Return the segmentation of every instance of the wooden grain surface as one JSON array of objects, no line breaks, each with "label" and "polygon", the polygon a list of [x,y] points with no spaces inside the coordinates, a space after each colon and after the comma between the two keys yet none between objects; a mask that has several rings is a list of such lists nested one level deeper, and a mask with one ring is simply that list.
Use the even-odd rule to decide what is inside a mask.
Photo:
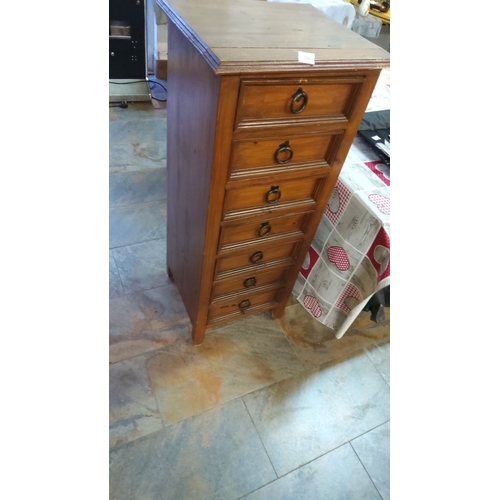
[{"label": "wooden grain surface", "polygon": [[276,301],[278,293],[277,288],[269,291],[257,293],[257,296],[252,293],[239,295],[229,299],[224,302],[218,303],[210,307],[209,314],[209,320],[218,316],[222,316],[237,312],[243,315],[246,314],[239,308],[246,300],[248,305],[247,308],[259,306],[263,304],[271,303]]},{"label": "wooden grain surface", "polygon": [[[352,92],[352,87],[361,80],[361,78],[320,80],[303,78],[294,80],[289,79],[283,80],[279,79],[273,80],[244,80],[241,86],[238,118],[236,122],[251,120],[279,118],[292,118],[301,120],[307,117],[328,117],[345,119],[346,112],[345,108],[347,100]],[[308,101],[303,111],[296,115],[292,115],[290,109],[292,97],[300,87],[308,96]],[[303,102],[299,102],[295,107],[300,108]]]},{"label": "wooden grain surface", "polygon": [[[248,268],[256,271],[266,266],[268,262],[289,256],[294,257],[294,251],[297,247],[296,243],[292,242],[283,245],[271,246],[264,244],[245,250],[241,253],[224,257],[218,258],[217,271],[219,273],[230,270],[237,270],[241,268]],[[251,263],[252,256],[261,251],[262,256],[261,260],[255,263]]]},{"label": "wooden grain surface", "polygon": [[[235,292],[240,292],[244,290],[259,289],[260,286],[271,284],[279,284],[276,286],[281,287],[285,286],[285,279],[288,272],[289,268],[279,268],[275,269],[254,272],[247,275],[243,275],[236,279],[215,282],[213,288],[213,298],[214,298]],[[250,289],[244,283],[254,283]]]},{"label": "wooden grain surface", "polygon": [[[200,55],[178,30],[173,25],[169,30],[169,44],[171,48],[169,60],[169,98],[168,117],[167,140],[167,266],[176,283],[193,326],[196,326],[201,294],[201,286],[206,227],[209,208],[209,198],[211,179],[220,79],[203,60]],[[189,118],[196,115],[196,121]]]},{"label": "wooden grain surface", "polygon": [[[358,67],[373,68],[376,63],[380,68],[389,64],[389,53],[333,20],[311,5],[305,4],[262,2],[247,0],[158,0],[158,4],[167,14],[171,20],[191,41],[214,69],[222,73],[240,73],[249,69],[248,63],[258,62],[258,72],[265,69],[283,71],[283,62],[288,62],[293,67],[315,68],[336,67]],[[298,62],[298,51],[314,52],[317,65],[311,66]]]},{"label": "wooden grain surface", "polygon": [[[169,101],[167,163],[167,261],[169,275],[174,277],[193,325],[193,340],[196,345],[202,342],[207,324],[219,324],[243,316],[238,305],[247,291],[242,288],[245,279],[258,274],[259,286],[247,294],[255,298],[245,314],[274,308],[275,317],[282,315],[298,273],[365,110],[381,68],[389,64],[389,53],[332,20],[310,5],[270,3],[253,0],[156,0],[169,17]],[[303,115],[291,113],[289,100],[301,85],[310,98]],[[287,139],[294,152],[294,160],[284,165],[275,162],[274,153]],[[315,52],[316,65],[298,63],[298,50]],[[266,194],[279,186],[282,198],[276,203],[267,203]],[[270,221],[273,230],[266,238],[258,237],[260,225]],[[257,250],[264,253],[262,262],[252,263],[251,257]]]},{"label": "wooden grain surface", "polygon": [[263,217],[261,221],[248,223],[241,223],[237,225],[222,228],[220,242],[222,250],[234,248],[240,244],[247,244],[253,241],[259,241],[271,239],[275,236],[288,233],[294,233],[302,230],[308,214],[294,214],[294,215],[278,218],[267,218]]},{"label": "wooden grain surface", "polygon": [[[281,165],[288,167],[300,164],[306,162],[313,162],[320,165],[328,165],[328,154],[332,140],[332,135],[308,134],[310,135],[288,137],[286,134],[279,138],[262,139],[234,142],[231,164],[231,170],[244,170],[272,166],[277,167]],[[286,163],[280,164],[275,158]]]}]

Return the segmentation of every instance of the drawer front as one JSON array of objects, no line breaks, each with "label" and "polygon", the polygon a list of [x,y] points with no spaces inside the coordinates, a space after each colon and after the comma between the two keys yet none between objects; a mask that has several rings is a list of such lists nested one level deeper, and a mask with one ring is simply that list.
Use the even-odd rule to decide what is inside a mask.
[{"label": "drawer front", "polygon": [[234,255],[230,255],[218,258],[216,266],[216,273],[219,278],[220,274],[232,270],[247,269],[251,272],[260,268],[265,268],[266,266],[273,265],[273,261],[289,258],[294,259],[299,242],[294,242],[283,245],[263,247],[262,249],[251,250]]},{"label": "drawer front", "polygon": [[338,135],[322,135],[313,134],[304,136],[297,136],[234,142],[231,163],[231,175],[243,171],[254,169],[287,167],[299,165],[304,163],[309,164],[313,163],[318,165],[329,166],[333,160],[335,146]]},{"label": "drawer front", "polygon": [[301,213],[299,214],[277,218],[266,218],[259,222],[249,223],[223,227],[221,231],[221,251],[238,244],[260,241],[264,241],[275,236],[297,233],[302,233],[308,218],[309,213]]},{"label": "drawer front", "polygon": [[236,123],[235,128],[242,126],[247,122],[263,121],[263,123],[278,119],[294,119],[299,120],[315,118],[322,119],[345,120],[349,119],[357,91],[364,81],[363,77],[341,77],[336,78],[317,80],[313,79],[267,80],[244,80],[241,84]]},{"label": "drawer front", "polygon": [[241,292],[246,290],[250,293],[256,288],[264,285],[279,284],[284,284],[289,268],[279,268],[270,271],[258,272],[251,272],[241,275],[236,279],[231,279],[219,282],[215,282],[213,286],[212,297],[215,298],[228,294],[237,292]]},{"label": "drawer front", "polygon": [[321,179],[308,177],[308,178],[297,179],[280,182],[278,178],[265,184],[255,184],[234,189],[227,189],[226,194],[224,213],[259,208],[271,208],[290,203],[299,201],[304,202],[309,201],[313,202],[316,194],[317,186]]},{"label": "drawer front", "polygon": [[278,295],[282,289],[277,289],[252,296],[250,293],[248,297],[243,296],[239,296],[227,301],[214,304],[209,308],[208,317],[209,322],[219,317],[230,315],[235,313],[243,315],[261,307],[267,305],[272,304],[277,302]]}]

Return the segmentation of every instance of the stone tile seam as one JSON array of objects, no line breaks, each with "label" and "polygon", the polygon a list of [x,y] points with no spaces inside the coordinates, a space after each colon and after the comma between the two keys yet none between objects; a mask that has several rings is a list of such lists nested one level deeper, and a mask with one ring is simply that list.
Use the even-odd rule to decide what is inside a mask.
[{"label": "stone tile seam", "polygon": [[161,204],[166,203],[167,200],[166,198],[167,197],[156,200],[145,201],[118,205],[110,205],[109,207],[110,211],[113,209],[120,209],[137,206],[138,205],[146,205]]},{"label": "stone tile seam", "polygon": [[[277,478],[270,482],[273,482],[279,478],[273,463],[266,447],[264,443],[256,425],[250,412],[242,396],[242,401],[246,411],[251,421],[255,431],[257,434],[271,466]],[[266,485],[264,485],[256,489],[259,489]],[[247,492],[246,495],[251,493],[252,492]],[[268,484],[270,483],[265,483]]]},{"label": "stone tile seam", "polygon": [[121,245],[113,247],[111,247],[108,249],[112,251],[114,250],[129,247],[155,241],[166,240],[166,237],[162,237],[158,238],[155,238],[142,241],[125,245]]},{"label": "stone tile seam", "polygon": [[373,485],[375,489],[379,495],[381,500],[384,500],[380,492],[374,482],[370,474],[369,473],[360,457],[358,455],[351,442],[350,440],[349,444],[359,462],[365,471]]},{"label": "stone tile seam", "polygon": [[[307,368],[304,363],[299,357],[295,348],[286,334],[286,333],[282,325],[281,321],[280,321],[276,319],[273,321],[277,321],[283,335],[287,341],[291,348],[293,353],[298,360],[303,369],[303,371],[307,371]],[[303,306],[300,304],[296,304],[294,305],[299,305]],[[295,306],[291,306],[289,307],[293,307]]]},{"label": "stone tile seam", "polygon": [[[165,424],[160,414],[161,419],[164,426],[164,429],[173,425],[176,425],[221,407],[224,405],[237,400],[241,398],[243,403],[248,411],[244,398],[256,392],[270,388],[274,385],[289,379],[297,375],[301,375],[308,372],[308,371],[312,372],[317,371],[318,367],[313,367],[308,369],[304,369],[304,371],[297,374],[282,379],[271,383],[271,384],[252,390],[244,394],[240,395],[209,408],[200,412],[195,415],[192,415],[182,420],[168,424]],[[313,459],[306,463],[308,463],[353,440],[388,422],[388,420],[362,433],[357,436],[353,437],[339,445]],[[161,354],[160,350],[163,351],[169,349],[170,345],[154,350],[155,353],[150,356],[145,362],[146,364],[153,358]],[[160,430],[147,434],[129,442],[129,443],[137,441],[157,432],[161,432],[162,428]],[[360,352],[365,355],[369,358],[366,353],[364,348],[360,348],[356,350]],[[147,354],[148,353],[142,353],[127,359],[131,359],[135,357]],[[171,345],[182,342],[182,338],[177,341]],[[330,363],[335,360],[324,362],[321,366],[324,364]],[[307,464],[302,464],[293,471],[299,468]],[[117,362],[118,363],[126,360],[122,360]],[[268,450],[264,447],[266,451],[266,455]],[[251,418],[255,428],[255,424]],[[274,470],[274,465],[271,463]],[[148,374],[148,381],[149,379],[149,372]],[[385,381],[381,375],[380,375],[383,380]],[[278,476],[279,478],[284,476]],[[260,439],[260,435],[258,432],[259,437]],[[379,373],[377,369],[377,373]],[[156,402],[156,395],[155,400]]]},{"label": "stone tile seam", "polygon": [[133,207],[139,205],[155,204],[156,203],[160,204],[161,203],[166,203],[166,197],[164,198],[154,200],[138,202],[131,203],[127,203],[115,205],[110,204],[109,208],[112,209],[117,209]]},{"label": "stone tile seam", "polygon": [[[124,289],[124,294],[118,297],[114,297],[113,299],[109,299],[112,300],[118,299],[120,298],[133,295],[139,293],[147,292],[155,289],[164,287],[172,284],[167,280],[164,284],[145,289],[135,290],[127,292],[125,286]],[[121,277],[120,272],[117,265],[117,267],[119,276]]]},{"label": "stone tile seam", "polygon": [[[361,348],[363,349],[370,362],[374,367],[382,379],[387,385],[390,389],[390,385],[385,378],[374,362],[369,354],[370,349],[366,347]],[[390,342],[390,338],[388,339],[383,339],[383,340],[371,345],[371,348],[388,343]]]},{"label": "stone tile seam", "polygon": [[155,391],[153,389],[153,385],[149,374],[148,365],[147,367],[148,361],[152,358],[149,358],[144,360],[144,367],[149,384],[149,388],[153,396],[155,401],[158,414],[162,423],[162,429],[165,429],[166,427],[162,414],[160,410],[158,402]]},{"label": "stone tile seam", "polygon": [[[114,298],[118,298],[123,296],[124,294],[125,296],[125,287],[117,264],[116,261],[113,251],[111,249],[111,255],[117,271],[120,282],[120,283],[122,287],[123,294],[118,296],[119,297],[112,297]],[[110,300],[112,300],[111,298]]]},{"label": "stone tile seam", "polygon": [[[204,410],[203,411],[179,421],[165,424],[163,428],[149,433],[139,437],[133,440],[123,443],[116,447],[108,449],[110,452],[125,447],[144,440],[154,435],[162,432],[173,426],[181,425],[191,420],[199,417],[211,411],[214,411],[219,408],[226,404],[234,402],[238,399],[242,398],[242,396],[237,397],[219,404],[211,408]],[[249,494],[249,492],[245,494]]]},{"label": "stone tile seam", "polygon": [[[175,340],[169,344],[156,348],[158,349],[153,349],[137,354],[131,356],[114,362],[109,362],[109,366],[115,365],[122,362],[136,358],[140,356],[144,356],[150,354],[151,354],[147,361],[158,354],[160,353],[155,352],[169,348],[174,345],[185,342],[182,338],[178,338],[180,339]],[[159,331],[154,333],[163,333],[169,331],[181,330],[187,323],[180,323],[174,326]],[[120,342],[110,344],[112,345],[119,344]]]},{"label": "stone tile seam", "polygon": [[[164,428],[139,437],[120,446],[119,447],[110,449],[110,451],[143,439],[174,425],[178,425],[191,419],[196,418],[207,413],[208,412],[213,411],[225,405],[233,402],[241,398],[241,400],[247,410],[246,404],[243,398],[261,390],[269,388],[276,384],[293,377],[293,375],[271,383],[271,384],[263,386],[222,402],[210,408],[208,408],[194,415],[192,415],[176,422],[168,423],[164,423],[161,416]],[[167,350],[171,346],[167,346],[154,350],[152,355],[145,362],[146,365],[155,357],[161,354],[161,351]],[[127,359],[147,354],[147,353],[142,353]],[[119,363],[126,360],[121,360],[116,363]],[[264,448],[267,455],[267,449]],[[271,463],[274,471],[274,465]],[[182,339],[177,342],[182,342]],[[252,418],[252,423],[255,425]],[[301,371],[298,375],[303,373]],[[260,439],[260,435],[257,431],[259,437]],[[148,380],[149,378],[149,372],[148,374]],[[172,345],[176,343],[175,341]],[[245,494],[251,493],[249,492]]]},{"label": "stone tile seam", "polygon": [[[373,484],[373,480],[366,470],[362,462],[355,451],[351,443],[355,439],[356,439],[373,430],[385,424],[391,420],[386,421],[372,428],[349,440],[344,442],[306,462],[291,470],[273,480],[250,492],[246,493],[242,496],[234,500],[242,500],[246,496],[259,490],[300,469],[305,466],[310,464],[315,461],[345,445],[349,444],[353,450],[365,470]],[[380,493],[376,487],[375,487],[378,494],[380,495]],[[383,500],[382,496],[380,500]],[[267,448],[266,451],[267,454]]]}]

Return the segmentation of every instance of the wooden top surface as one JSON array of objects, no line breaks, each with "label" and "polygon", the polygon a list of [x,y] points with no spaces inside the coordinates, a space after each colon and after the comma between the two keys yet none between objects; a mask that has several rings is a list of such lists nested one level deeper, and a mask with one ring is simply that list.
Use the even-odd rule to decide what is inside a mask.
[{"label": "wooden top surface", "polygon": [[[158,4],[171,20],[194,44],[217,73],[239,73],[303,68],[308,70],[321,69],[332,69],[379,68],[389,66],[389,53],[333,20],[311,5],[305,4],[267,2],[259,0],[157,0]],[[315,53],[315,66],[298,63],[298,51]]]}]

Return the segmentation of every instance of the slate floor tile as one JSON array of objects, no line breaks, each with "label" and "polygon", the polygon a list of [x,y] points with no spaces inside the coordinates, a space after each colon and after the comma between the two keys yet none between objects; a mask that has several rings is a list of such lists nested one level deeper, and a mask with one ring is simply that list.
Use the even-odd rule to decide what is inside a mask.
[{"label": "slate floor tile", "polygon": [[390,421],[380,426],[355,439],[351,442],[352,446],[376,487],[384,500],[390,500]]},{"label": "slate floor tile", "polygon": [[179,421],[255,390],[303,371],[303,367],[284,336],[278,324],[266,315],[255,315],[216,330],[208,330],[204,342],[199,346],[195,346],[190,343],[177,343],[155,353],[147,362],[148,373],[165,425]]},{"label": "slate floor tile", "polygon": [[168,280],[166,268],[166,238],[159,239],[113,249],[113,256],[126,294],[162,286],[167,284]]},{"label": "slate floor tile", "polygon": [[317,367],[326,362],[342,357],[363,347],[367,347],[389,337],[390,333],[389,321],[377,324],[369,319],[370,313],[361,313],[351,327],[341,339],[337,339],[333,330],[318,322],[303,307],[300,303],[286,308],[283,316],[279,320],[283,330],[298,356],[306,368]]},{"label": "slate floor tile", "polygon": [[161,287],[116,298],[110,301],[109,307],[110,333],[110,362],[116,362],[167,346],[178,341],[191,342],[191,323],[176,287],[170,283]]},{"label": "slate floor tile", "polygon": [[389,416],[389,387],[363,351],[359,351],[347,357],[324,364],[319,368],[312,369],[245,396],[244,400],[255,424],[277,473],[280,476],[339,446],[388,420]]},{"label": "slate floor tile", "polygon": [[174,425],[114,450],[110,454],[110,500],[234,500],[275,479],[275,474],[256,431],[240,398],[219,407]]},{"label": "slate floor tile", "polygon": [[386,382],[390,385],[390,341],[384,341],[366,348],[366,352],[373,363]]},{"label": "slate floor tile", "polygon": [[166,200],[166,168],[160,168],[158,169],[151,169],[142,171],[122,172],[110,174],[109,179],[109,193],[110,207],[114,207],[155,201],[162,201]]},{"label": "slate floor tile", "polygon": [[144,170],[161,168],[165,168],[166,164],[166,141],[155,141],[157,142],[136,143],[132,144],[128,143],[114,144],[110,144],[109,149],[109,163],[110,173]]},{"label": "slate floor tile", "polygon": [[143,358],[138,357],[109,366],[109,384],[110,448],[123,444],[163,428],[162,422],[153,393],[152,393]]},{"label": "slate floor tile", "polygon": [[380,500],[380,496],[362,465],[349,444],[345,444],[267,485],[244,497],[245,500]]},{"label": "slate floor tile", "polygon": [[109,210],[109,248],[115,248],[140,243],[162,238],[166,238],[166,201],[155,201],[151,202],[117,207],[111,207]]},{"label": "slate floor tile", "polygon": [[124,291],[115,261],[111,251],[109,253],[109,297],[110,299],[124,295]]},{"label": "slate floor tile", "polygon": [[134,119],[136,118],[116,120],[109,122],[109,144],[134,144],[154,142],[166,141],[166,120],[159,116],[153,116],[149,118]]}]

